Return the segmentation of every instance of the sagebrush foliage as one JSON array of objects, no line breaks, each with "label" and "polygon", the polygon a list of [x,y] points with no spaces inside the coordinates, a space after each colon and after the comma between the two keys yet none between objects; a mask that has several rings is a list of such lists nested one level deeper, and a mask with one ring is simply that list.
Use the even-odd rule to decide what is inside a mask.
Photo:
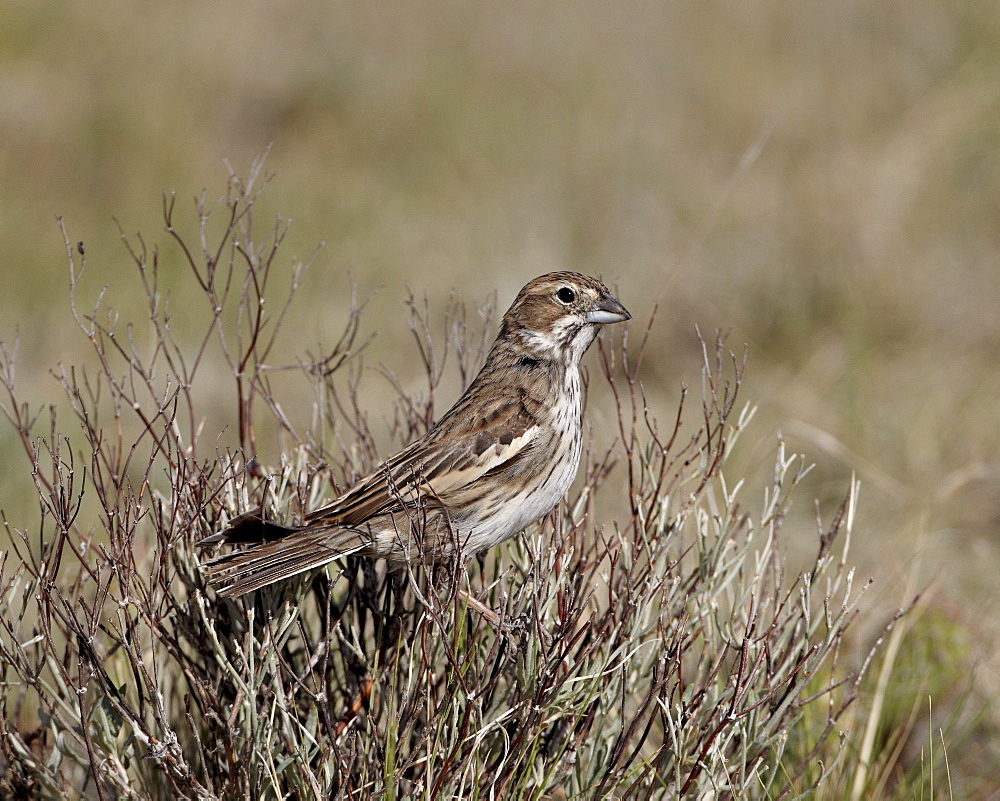
[{"label": "sagebrush foliage", "polygon": [[[8,798],[80,793],[96,798],[514,798],[783,797],[820,785],[841,752],[836,723],[854,699],[866,665],[841,665],[840,648],[862,595],[845,560],[855,489],[830,523],[818,529],[816,560],[809,572],[786,576],[781,545],[783,515],[804,466],[779,445],[772,485],[752,489],[725,473],[726,455],[753,414],[736,400],[744,365],[720,344],[706,348],[702,400],[695,424],[684,421],[685,400],[666,427],[650,417],[639,380],[643,348],[625,337],[600,341],[590,400],[605,405],[604,426],[593,425],[577,486],[552,515],[505,546],[483,555],[466,576],[446,567],[387,576],[382,566],[361,559],[233,601],[208,590],[193,543],[251,504],[265,501],[279,519],[315,505],[380,460],[377,439],[365,410],[366,374],[360,367],[362,307],[352,301],[342,338],[326,353],[289,365],[309,382],[313,415],[303,423],[284,411],[276,388],[288,373],[270,360],[294,305],[301,265],[293,265],[289,296],[273,314],[270,293],[286,228],[280,221],[259,239],[252,221],[261,179],[258,165],[245,183],[233,177],[227,199],[213,212],[198,202],[199,232],[187,238],[176,230],[173,197],[165,205],[166,231],[205,296],[201,329],[178,341],[159,281],[159,251],[135,239],[128,248],[150,309],[147,337],[102,307],[71,310],[94,348],[91,363],[57,372],[75,420],[32,412],[15,382],[15,353],[4,347],[0,376],[7,395],[1,408],[20,436],[38,491],[41,518],[33,524],[9,523],[0,590],[0,664],[5,684],[0,788]],[[474,326],[456,302],[445,313],[445,342],[435,342],[436,315],[410,298],[410,325],[428,383],[418,391],[393,383],[398,395],[388,437],[401,444],[431,424],[435,392],[446,370],[470,380],[492,333],[492,306]],[[203,386],[227,393],[240,447],[221,451],[200,407]],[[279,464],[265,467],[257,462],[257,429],[280,429],[289,445]],[[497,628],[457,597],[462,585],[503,617]],[[73,288],[80,279],[79,256],[67,242]],[[805,708],[821,707],[823,724],[805,723]]]}]

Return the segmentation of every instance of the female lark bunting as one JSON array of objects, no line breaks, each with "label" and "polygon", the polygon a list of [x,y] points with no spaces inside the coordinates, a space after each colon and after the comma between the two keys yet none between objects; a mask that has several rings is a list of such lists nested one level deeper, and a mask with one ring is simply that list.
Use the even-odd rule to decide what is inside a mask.
[{"label": "female lark bunting", "polygon": [[209,561],[211,583],[219,585],[221,595],[237,596],[350,554],[384,558],[394,570],[410,563],[434,563],[456,556],[464,559],[506,540],[548,513],[570,487],[578,468],[582,445],[582,402],[579,363],[602,325],[629,320],[631,315],[600,281],[574,272],[555,272],[536,278],[523,287],[502,319],[500,331],[479,374],[449,411],[428,433],[388,460],[331,503],[306,515],[299,525],[286,527],[267,520],[259,508],[236,517],[225,530],[204,540],[199,544],[236,543],[245,548]]}]

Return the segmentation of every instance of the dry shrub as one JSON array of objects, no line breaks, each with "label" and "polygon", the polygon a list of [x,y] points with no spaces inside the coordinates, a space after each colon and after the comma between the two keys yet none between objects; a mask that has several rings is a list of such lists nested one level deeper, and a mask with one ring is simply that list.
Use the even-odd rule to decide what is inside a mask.
[{"label": "dry shrub", "polygon": [[[727,454],[753,414],[736,400],[744,364],[719,342],[705,349],[701,406],[690,424],[685,391],[676,418],[663,426],[649,416],[639,379],[646,340],[601,339],[590,401],[618,424],[613,437],[595,425],[576,487],[552,514],[504,547],[482,555],[467,573],[447,565],[388,576],[381,565],[358,558],[236,600],[220,599],[206,584],[194,543],[252,503],[265,502],[279,519],[314,505],[378,463],[379,446],[365,410],[360,305],[353,302],[343,335],[330,351],[279,368],[272,359],[293,306],[302,265],[293,265],[288,295],[274,314],[269,310],[286,226],[280,221],[261,236],[254,230],[254,207],[264,181],[257,164],[245,183],[233,176],[226,199],[212,210],[200,199],[196,234],[178,232],[174,198],[165,201],[166,232],[206,301],[200,310],[186,310],[186,339],[178,342],[160,281],[160,250],[124,237],[149,309],[149,336],[125,325],[99,300],[93,312],[71,311],[94,347],[89,363],[56,371],[74,419],[28,409],[15,382],[15,353],[4,346],[0,377],[7,394],[1,409],[20,436],[38,493],[40,518],[31,525],[10,525],[0,587],[0,658],[5,686],[0,787],[8,798],[78,794],[100,798],[385,798],[729,797],[798,795],[822,783],[844,751],[836,723],[855,698],[871,655],[847,665],[841,649],[863,593],[846,562],[855,491],[817,532],[815,564],[800,575],[787,575],[781,547],[784,512],[805,467],[779,444],[772,485],[752,490],[724,472]],[[398,382],[388,436],[400,444],[431,424],[435,392],[447,371],[467,383],[481,362],[495,316],[488,306],[474,325],[458,302],[446,310],[444,343],[434,344],[438,315],[410,298],[410,325],[428,385],[415,391]],[[239,443],[224,449],[199,405],[219,386],[236,389],[228,402]],[[278,402],[275,386],[290,379],[297,372],[312,391],[312,415],[302,424]],[[258,426],[280,431],[288,446],[280,464],[265,469],[256,460]],[[456,596],[463,584],[503,617],[495,626]],[[80,256],[66,240],[73,288],[80,280]]]}]

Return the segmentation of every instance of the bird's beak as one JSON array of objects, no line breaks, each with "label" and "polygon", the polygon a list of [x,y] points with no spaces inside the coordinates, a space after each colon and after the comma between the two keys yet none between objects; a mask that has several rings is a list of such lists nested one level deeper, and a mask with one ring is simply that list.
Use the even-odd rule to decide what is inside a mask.
[{"label": "bird's beak", "polygon": [[587,323],[596,324],[607,324],[621,322],[631,319],[631,315],[618,300],[609,295],[604,295],[596,301],[587,313],[586,318]]}]

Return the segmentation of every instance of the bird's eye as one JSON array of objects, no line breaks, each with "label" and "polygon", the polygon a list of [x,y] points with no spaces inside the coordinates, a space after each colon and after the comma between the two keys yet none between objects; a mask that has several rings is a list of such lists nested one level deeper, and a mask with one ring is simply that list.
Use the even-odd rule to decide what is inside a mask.
[{"label": "bird's eye", "polygon": [[556,296],[560,302],[567,305],[573,302],[576,298],[576,293],[569,287],[563,286],[556,292]]}]

